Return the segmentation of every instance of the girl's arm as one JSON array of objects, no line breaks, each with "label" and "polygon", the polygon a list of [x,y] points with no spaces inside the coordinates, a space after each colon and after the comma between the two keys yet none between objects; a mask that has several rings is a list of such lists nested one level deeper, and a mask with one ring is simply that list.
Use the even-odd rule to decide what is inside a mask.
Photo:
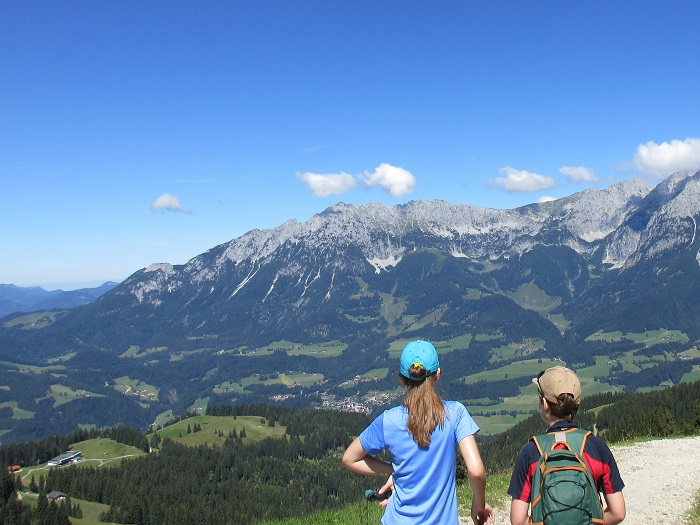
[{"label": "girl's arm", "polygon": [[387,462],[379,460],[366,452],[363,448],[358,437],[347,447],[342,459],[342,465],[346,468],[356,473],[365,475],[390,476],[393,472],[393,466]]},{"label": "girl's arm", "polygon": [[493,522],[494,518],[493,510],[486,502],[485,496],[486,480],[486,472],[478,450],[474,436],[470,435],[460,441],[459,446],[460,452],[465,462],[469,481],[472,492],[472,507],[471,514],[473,522],[477,525],[482,525]]}]

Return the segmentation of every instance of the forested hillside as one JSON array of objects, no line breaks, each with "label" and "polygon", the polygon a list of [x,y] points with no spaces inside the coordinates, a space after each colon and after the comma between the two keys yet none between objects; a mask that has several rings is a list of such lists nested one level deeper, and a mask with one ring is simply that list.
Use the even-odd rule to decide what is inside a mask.
[{"label": "forested hillside", "polygon": [[[215,407],[211,413],[223,419],[256,413],[268,425],[285,427],[287,432],[281,439],[266,438],[250,443],[241,433],[228,435],[222,446],[203,445],[190,447],[165,437],[153,453],[122,461],[118,467],[101,468],[79,464],[50,470],[45,479],[33,480],[32,485],[40,486],[43,494],[53,491],[65,492],[73,498],[109,504],[110,509],[103,517],[105,521],[134,524],[251,523],[263,519],[307,514],[320,509],[338,507],[357,500],[372,483],[345,470],[340,466],[340,453],[368,422],[367,416],[330,411],[297,411],[282,407]],[[8,466],[40,453],[42,458],[55,452],[53,445],[68,443],[57,436],[37,444],[25,443],[2,448],[2,462]],[[35,513],[33,521],[11,521],[19,518],[14,514],[1,523],[44,523]],[[6,509],[15,505],[12,497],[5,496]],[[151,434],[150,443],[158,442]]]},{"label": "forested hillside", "polygon": [[138,271],[92,303],[68,310],[9,315],[0,322],[0,444],[16,443],[84,428],[123,425],[140,428],[207,405],[277,403],[295,407],[369,410],[395,401],[397,356],[408,341],[420,338],[432,341],[440,353],[446,395],[470,405],[485,434],[496,434],[526,418],[534,391],[527,379],[542,369],[563,361],[591,386],[588,392],[641,391],[700,379],[700,291],[697,224],[700,219],[700,171],[678,172],[651,189],[640,181],[615,184],[607,189],[581,192],[560,200],[509,210],[493,210],[438,201],[415,201],[399,206],[337,204],[303,222],[288,221],[275,228],[252,231],[198,255],[183,265],[155,264]]},{"label": "forested hillside", "polygon": [[[682,436],[700,434],[700,382],[693,382],[645,393],[607,393],[584,397],[576,420],[580,427],[597,431],[598,435],[610,443],[643,438]],[[523,444],[533,435],[543,433],[547,428],[536,413],[503,433],[482,442],[480,448],[483,460],[490,471],[508,471]]]},{"label": "forested hillside", "polygon": [[[76,506],[65,508],[52,504],[33,510],[17,502],[14,496],[17,490],[40,491],[40,501],[51,490],[61,491],[75,499],[100,502],[109,506],[103,517],[105,521],[135,525],[255,523],[262,520],[306,515],[325,508],[338,508],[361,499],[364,490],[374,485],[376,481],[352,474],[340,467],[341,452],[369,421],[368,416],[324,410],[305,411],[271,405],[212,406],[207,417],[222,422],[235,418],[257,417],[261,427],[284,428],[284,434],[278,438],[266,437],[253,442],[239,431],[225,436],[221,445],[211,443],[191,446],[167,437],[159,440],[156,433],[145,435],[133,429],[118,428],[104,431],[81,431],[65,437],[56,436],[34,443],[23,443],[0,448],[3,478],[0,518],[3,525],[61,523]],[[609,442],[638,438],[690,435],[700,433],[700,381],[645,393],[598,394],[584,398],[578,421],[580,426],[595,429]],[[142,456],[123,460],[115,467],[98,467],[81,464],[51,469],[46,476],[21,480],[21,475],[9,475],[5,465],[33,465],[63,451],[71,444],[98,435],[118,439],[140,448],[148,443],[159,448]],[[489,472],[509,472],[519,450],[530,436],[545,431],[545,426],[536,414],[500,435],[480,439],[481,454]],[[459,465],[459,478],[464,480],[464,466]]]}]

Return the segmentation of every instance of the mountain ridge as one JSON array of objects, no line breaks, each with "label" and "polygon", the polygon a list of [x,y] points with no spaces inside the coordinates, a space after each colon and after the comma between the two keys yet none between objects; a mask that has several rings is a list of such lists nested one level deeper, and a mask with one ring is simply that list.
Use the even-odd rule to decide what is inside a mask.
[{"label": "mountain ridge", "polygon": [[63,308],[72,308],[90,303],[100,296],[115,287],[119,283],[108,281],[97,287],[85,288],[67,291],[60,289],[48,291],[41,287],[37,286],[23,287],[11,284],[0,284],[0,318],[16,312],[31,312]]},{"label": "mountain ridge", "polygon": [[[439,342],[453,378],[443,385],[457,400],[486,399],[486,406],[502,405],[502,391],[527,396],[525,376],[510,373],[510,365],[528,367],[561,359],[574,368],[590,370],[600,390],[652,388],[700,373],[700,254],[700,243],[695,230],[700,214],[700,171],[678,173],[652,189],[639,180],[620,182],[602,190],[587,190],[563,199],[510,210],[494,210],[439,201],[412,201],[398,206],[335,204],[303,223],[292,219],[273,229],[255,230],[212,248],[182,265],[157,263],[140,270],[88,305],[40,316],[9,315],[0,326],[0,365],[12,372],[0,387],[0,427],[30,433],[29,422],[2,420],[2,403],[12,403],[14,418],[31,411],[36,419],[57,425],[103,423],[114,420],[140,425],[170,411],[177,414],[203,403],[282,401],[300,406],[381,406],[381,396],[369,397],[370,389],[391,393],[396,348],[405,340],[418,337]],[[482,382],[475,388],[468,377],[503,367],[497,387]],[[40,373],[31,389],[23,393],[22,366]],[[641,340],[652,339],[668,333],[659,350],[649,350]],[[92,393],[66,403],[57,396],[68,391]]]}]

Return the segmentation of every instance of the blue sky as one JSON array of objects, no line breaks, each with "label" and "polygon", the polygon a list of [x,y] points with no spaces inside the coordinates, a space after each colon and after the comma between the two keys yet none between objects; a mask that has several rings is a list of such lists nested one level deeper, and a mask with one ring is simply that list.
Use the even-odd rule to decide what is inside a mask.
[{"label": "blue sky", "polygon": [[178,264],[256,228],[272,228],[293,217],[303,222],[336,202],[400,204],[412,200],[437,199],[492,208],[512,208],[640,176],[653,186],[673,171],[700,165],[700,40],[697,36],[700,1],[665,1],[351,1],[63,1],[4,0],[0,22],[0,283],[68,289],[121,280],[156,261]]}]

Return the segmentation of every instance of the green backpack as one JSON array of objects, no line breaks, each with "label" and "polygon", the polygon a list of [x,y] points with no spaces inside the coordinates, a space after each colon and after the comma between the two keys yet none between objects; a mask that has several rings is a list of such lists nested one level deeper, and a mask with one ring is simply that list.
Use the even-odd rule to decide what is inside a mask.
[{"label": "green backpack", "polygon": [[532,525],[586,525],[603,523],[603,508],[596,484],[589,469],[583,459],[583,450],[590,432],[576,429],[531,437],[538,449],[540,456],[532,481],[531,506]]}]

